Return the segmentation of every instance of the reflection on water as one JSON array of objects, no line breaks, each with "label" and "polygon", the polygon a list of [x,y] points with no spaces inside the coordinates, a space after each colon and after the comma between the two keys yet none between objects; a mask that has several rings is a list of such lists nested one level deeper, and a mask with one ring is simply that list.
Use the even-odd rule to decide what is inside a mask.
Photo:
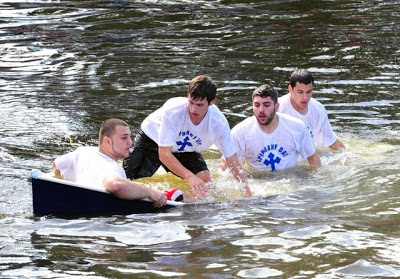
[{"label": "reflection on water", "polygon": [[[400,277],[399,244],[400,209],[399,134],[399,30],[397,24],[400,13],[398,1],[275,1],[9,1],[0,4],[0,170],[2,174],[0,192],[0,278],[160,278],[393,278]],[[135,132],[144,118],[171,97],[186,95],[188,80],[199,74],[209,74],[218,84],[218,105],[233,126],[251,114],[250,93],[261,83],[271,83],[281,95],[286,94],[288,75],[297,67],[308,68],[316,78],[315,97],[326,106],[334,129],[348,148],[343,152],[320,150],[323,168],[312,172],[303,160],[295,169],[265,175],[249,174],[249,183],[257,198],[242,199],[240,188],[228,172],[219,171],[219,153],[212,150],[205,155],[214,178],[207,203],[188,206],[165,213],[68,220],[53,218],[33,218],[28,172],[34,168],[48,171],[54,158],[81,145],[95,145],[100,122],[109,117],[125,118]],[[178,186],[187,189],[187,184],[174,176],[161,173],[154,178],[142,180],[145,184],[163,189]]]}]

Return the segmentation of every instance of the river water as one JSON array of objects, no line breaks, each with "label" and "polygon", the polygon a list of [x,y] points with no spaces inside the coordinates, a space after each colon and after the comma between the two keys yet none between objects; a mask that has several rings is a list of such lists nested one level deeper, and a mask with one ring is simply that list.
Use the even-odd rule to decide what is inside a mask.
[{"label": "river water", "polygon": [[[400,278],[400,137],[399,133],[400,115],[400,2],[396,0],[382,1],[296,0],[253,1],[249,0],[189,1],[185,0],[135,1],[26,1],[8,0],[0,3],[0,278]],[[209,74],[218,84],[218,104],[232,127],[251,114],[251,92],[264,82],[273,85],[281,95],[286,94],[289,74],[297,67],[308,68],[314,75],[316,82],[314,96],[327,107],[332,125],[347,149],[341,153],[320,149],[323,168],[313,173],[303,161],[294,169],[263,176],[249,177],[250,186],[257,197],[253,199],[238,199],[237,186],[229,174],[219,171],[219,154],[213,150],[205,154],[215,180],[212,185],[211,203],[175,209],[165,213],[76,219],[36,218],[32,216],[32,196],[28,174],[31,168],[49,172],[52,159],[81,145],[95,145],[100,121],[110,117],[122,118],[129,123],[134,134],[144,118],[171,97],[185,96],[188,80],[199,74]],[[184,182],[163,173],[144,182],[153,187],[167,188]]]}]

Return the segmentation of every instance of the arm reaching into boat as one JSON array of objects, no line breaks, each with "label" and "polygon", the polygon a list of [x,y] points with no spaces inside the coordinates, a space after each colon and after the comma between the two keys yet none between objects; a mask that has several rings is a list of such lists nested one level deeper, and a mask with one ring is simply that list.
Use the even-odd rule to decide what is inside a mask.
[{"label": "arm reaching into boat", "polygon": [[140,186],[139,184],[129,181],[131,180],[124,179],[115,175],[111,175],[104,178],[103,183],[105,189],[112,194],[122,199],[140,199],[147,198],[154,201],[154,207],[158,208],[164,206],[167,202],[167,197],[161,192],[157,190]]}]

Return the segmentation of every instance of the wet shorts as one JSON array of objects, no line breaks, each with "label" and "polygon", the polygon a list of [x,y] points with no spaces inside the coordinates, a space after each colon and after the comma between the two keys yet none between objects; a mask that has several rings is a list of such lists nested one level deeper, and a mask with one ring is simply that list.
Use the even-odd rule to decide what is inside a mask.
[{"label": "wet shorts", "polygon": [[[158,145],[141,130],[140,129],[135,138],[135,142],[133,148],[130,153],[128,158],[123,161],[123,167],[129,179],[135,179],[143,177],[151,177],[158,169],[162,165],[167,172],[172,172],[159,160]],[[181,153],[173,153],[173,154],[181,164],[193,173],[196,174],[202,171],[208,170],[206,163],[200,153],[196,152],[183,152]]]}]

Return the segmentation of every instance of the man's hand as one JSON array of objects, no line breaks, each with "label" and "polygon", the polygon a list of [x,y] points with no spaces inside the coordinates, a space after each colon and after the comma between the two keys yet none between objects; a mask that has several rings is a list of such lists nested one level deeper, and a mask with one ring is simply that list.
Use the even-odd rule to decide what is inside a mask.
[{"label": "man's hand", "polygon": [[61,179],[62,177],[61,178],[61,173],[59,169],[57,167],[55,163],[55,161],[53,161],[52,164],[52,175],[53,177]]},{"label": "man's hand", "polygon": [[205,196],[208,194],[208,190],[206,184],[203,182],[204,181],[195,175],[191,175],[187,180],[195,196],[200,197],[200,198]]},{"label": "man's hand", "polygon": [[150,193],[149,198],[150,199],[155,202],[153,203],[154,207],[159,208],[166,205],[167,201],[167,197],[160,191],[152,189],[149,189]]},{"label": "man's hand", "polygon": [[196,197],[203,197],[208,194],[207,188],[205,184],[202,179],[194,174],[184,166],[179,161],[172,153],[172,147],[159,147],[158,152],[159,150],[159,157],[161,162],[166,166],[167,166],[170,171],[188,181],[193,193]]},{"label": "man's hand", "polygon": [[167,203],[167,199],[163,192],[157,190],[142,186],[137,183],[131,181],[120,177],[114,174],[105,177],[103,181],[103,185],[106,190],[112,194],[122,199],[132,200],[139,199],[148,198],[154,202],[154,206],[158,208],[163,206]]}]

